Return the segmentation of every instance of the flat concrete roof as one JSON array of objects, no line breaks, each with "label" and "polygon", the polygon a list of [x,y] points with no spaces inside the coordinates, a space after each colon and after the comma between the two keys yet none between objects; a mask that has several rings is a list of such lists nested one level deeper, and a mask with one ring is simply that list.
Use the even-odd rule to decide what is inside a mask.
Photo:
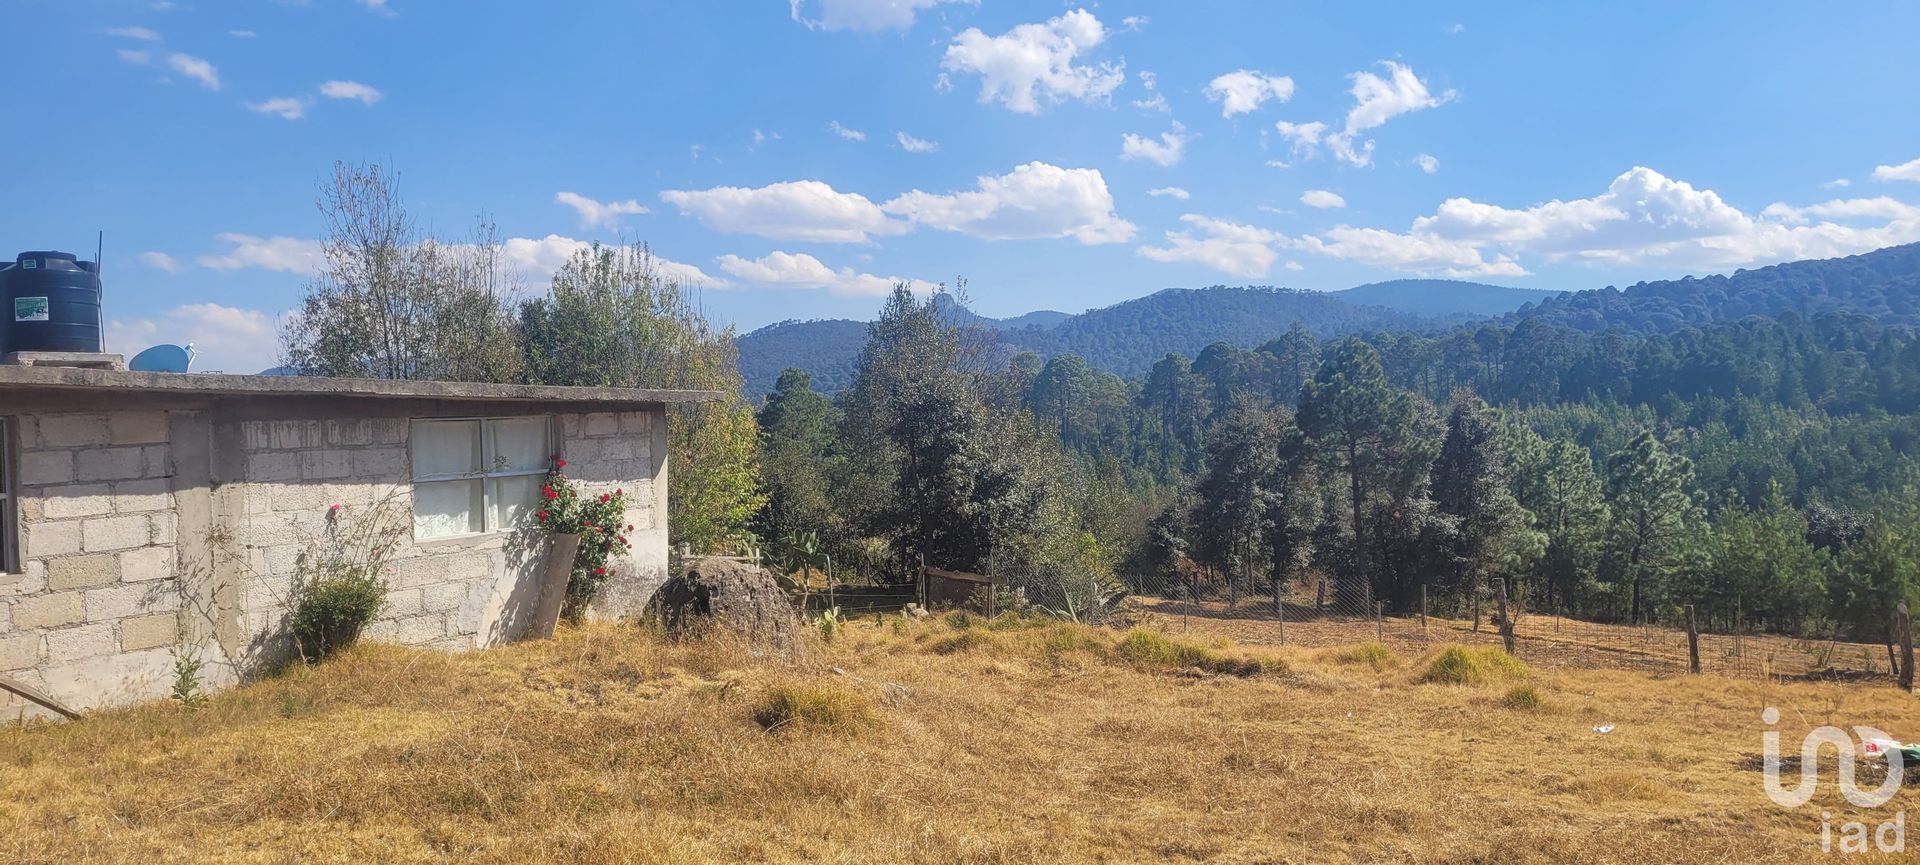
[{"label": "flat concrete roof", "polygon": [[173,393],[196,396],[292,396],[353,397],[373,399],[425,399],[451,401],[595,403],[611,406],[648,404],[717,402],[725,397],[720,391],[589,387],[573,387],[428,381],[183,373],[154,373],[80,368],[0,365],[0,396],[10,392],[106,392]]}]

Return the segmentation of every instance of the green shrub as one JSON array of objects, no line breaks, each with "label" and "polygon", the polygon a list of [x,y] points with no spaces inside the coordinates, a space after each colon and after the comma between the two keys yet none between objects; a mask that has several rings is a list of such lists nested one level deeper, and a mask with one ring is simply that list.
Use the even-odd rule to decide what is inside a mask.
[{"label": "green shrub", "polygon": [[1114,653],[1137,668],[1148,670],[1200,669],[1204,671],[1244,677],[1269,672],[1283,672],[1288,668],[1279,659],[1255,657],[1237,658],[1227,656],[1207,647],[1152,631],[1137,628],[1128,632],[1114,647]]},{"label": "green shrub", "polygon": [[1389,648],[1379,642],[1369,642],[1362,644],[1333,651],[1330,655],[1331,659],[1338,663],[1352,665],[1366,665],[1377,671],[1383,670],[1398,664],[1398,658]]},{"label": "green shrub", "polygon": [[386,586],[384,582],[359,573],[341,573],[311,581],[303,588],[295,605],[290,625],[302,654],[308,661],[318,661],[354,643],[377,615],[385,602]]},{"label": "green shrub", "polygon": [[807,729],[840,733],[848,733],[872,727],[877,721],[870,701],[862,695],[840,687],[798,684],[776,686],[753,715],[754,721],[768,731]]},{"label": "green shrub", "polygon": [[1516,685],[1507,691],[1502,700],[1502,705],[1509,709],[1532,712],[1542,710],[1547,706],[1544,698],[1537,689],[1530,685]]},{"label": "green shrub", "polygon": [[1525,677],[1528,671],[1524,663],[1497,647],[1487,646],[1479,647],[1449,646],[1434,657],[1421,677],[1421,681],[1432,683],[1478,685],[1494,678],[1516,679]]},{"label": "green shrub", "polygon": [[957,630],[963,631],[973,627],[977,622],[976,616],[966,611],[952,611],[943,618],[948,625]]}]

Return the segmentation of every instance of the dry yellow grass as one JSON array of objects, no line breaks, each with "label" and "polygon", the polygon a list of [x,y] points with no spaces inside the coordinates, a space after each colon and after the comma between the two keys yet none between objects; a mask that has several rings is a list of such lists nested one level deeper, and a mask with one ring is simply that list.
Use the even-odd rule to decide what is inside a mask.
[{"label": "dry yellow grass", "polygon": [[[100,714],[79,723],[0,730],[0,862],[640,862],[1027,863],[1060,862],[1795,862],[1818,858],[1819,809],[1856,819],[1830,783],[1812,806],[1788,812],[1767,801],[1757,769],[1763,706],[1780,706],[1789,743],[1814,725],[1867,723],[1920,739],[1920,705],[1889,688],[1643,675],[1610,671],[1532,670],[1522,681],[1551,712],[1510,706],[1514,680],[1454,686],[1422,683],[1431,655],[1378,669],[1314,649],[1253,650],[1220,642],[1198,645],[1057,624],[1023,628],[853,622],[801,667],[773,666],[726,645],[663,646],[642,631],[602,626],[564,633],[558,641],[457,656],[365,645],[330,663],[220,695],[198,711],[163,705]],[[1611,736],[1589,731],[1601,721],[1619,725]],[[1908,792],[1878,814],[1914,804]]]}]

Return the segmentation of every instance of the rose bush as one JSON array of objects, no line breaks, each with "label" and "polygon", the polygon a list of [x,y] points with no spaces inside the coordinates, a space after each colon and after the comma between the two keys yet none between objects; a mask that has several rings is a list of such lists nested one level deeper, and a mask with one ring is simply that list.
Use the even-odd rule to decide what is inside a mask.
[{"label": "rose bush", "polygon": [[585,493],[578,484],[565,474],[566,461],[555,454],[541,492],[542,499],[535,514],[538,525],[551,534],[577,534],[582,538],[573,563],[563,615],[571,622],[577,622],[612,572],[611,559],[624,554],[632,547],[628,535],[634,527],[624,522],[629,500],[623,489],[593,495]]}]

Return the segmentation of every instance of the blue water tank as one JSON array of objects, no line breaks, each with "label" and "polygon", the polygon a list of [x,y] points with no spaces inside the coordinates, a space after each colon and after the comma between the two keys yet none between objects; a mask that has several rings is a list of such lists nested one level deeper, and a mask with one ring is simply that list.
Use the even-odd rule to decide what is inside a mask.
[{"label": "blue water tank", "polygon": [[0,353],[35,351],[64,352],[98,352],[102,351],[101,317],[101,287],[97,263],[78,260],[74,254],[52,251],[20,252],[15,261],[0,266]]}]

